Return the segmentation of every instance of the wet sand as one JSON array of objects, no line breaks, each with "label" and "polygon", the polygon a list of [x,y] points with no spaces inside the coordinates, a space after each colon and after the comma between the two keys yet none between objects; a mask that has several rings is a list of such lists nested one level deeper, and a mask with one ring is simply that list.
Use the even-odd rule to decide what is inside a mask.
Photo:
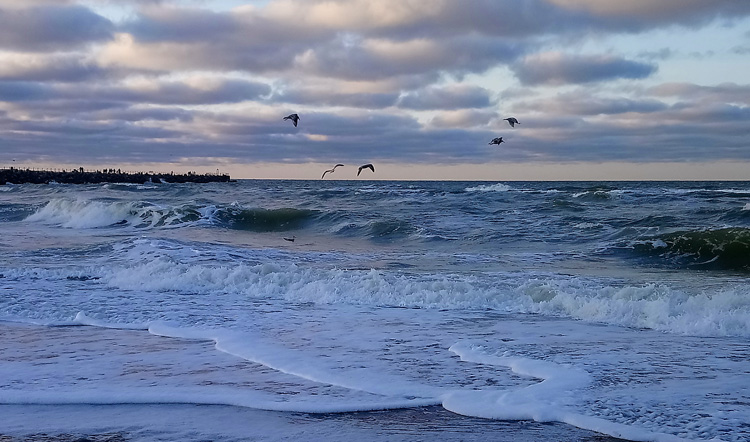
[{"label": "wet sand", "polygon": [[79,441],[111,442],[134,441],[202,441],[213,440],[232,441],[251,440],[274,441],[293,440],[318,441],[494,441],[533,442],[542,441],[601,442],[616,442],[621,440],[562,424],[525,421],[496,421],[460,416],[436,406],[412,409],[371,412],[328,414],[282,413],[223,406],[176,405],[118,405],[96,406],[81,405],[49,406],[7,406],[0,406],[3,421],[0,425],[0,442],[9,441]]}]

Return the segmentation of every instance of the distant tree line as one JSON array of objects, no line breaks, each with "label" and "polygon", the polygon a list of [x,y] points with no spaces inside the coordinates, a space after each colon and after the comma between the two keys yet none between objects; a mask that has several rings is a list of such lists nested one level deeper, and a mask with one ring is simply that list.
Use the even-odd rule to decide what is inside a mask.
[{"label": "distant tree line", "polygon": [[8,183],[19,184],[44,184],[52,182],[67,184],[108,183],[133,183],[140,184],[150,182],[159,183],[163,182],[170,183],[182,183],[193,182],[197,183],[220,182],[228,182],[232,180],[228,174],[199,174],[193,171],[182,174],[176,174],[172,171],[168,173],[142,172],[123,172],[119,169],[110,169],[87,171],[82,168],[68,170],[42,170],[22,169],[11,167],[4,169],[0,169],[0,186]]}]

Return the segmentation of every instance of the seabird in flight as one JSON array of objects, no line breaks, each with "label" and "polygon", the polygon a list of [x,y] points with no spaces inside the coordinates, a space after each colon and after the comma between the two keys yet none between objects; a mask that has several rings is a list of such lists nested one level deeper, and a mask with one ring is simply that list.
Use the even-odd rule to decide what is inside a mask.
[{"label": "seabird in flight", "polygon": [[373,172],[375,172],[375,170],[373,165],[368,163],[368,164],[363,165],[358,168],[357,176],[359,176],[362,170],[364,169],[368,169],[368,168]]},{"label": "seabird in flight", "polygon": [[299,118],[298,114],[294,113],[283,118],[283,120],[291,120],[293,123],[296,128],[298,123]]},{"label": "seabird in flight", "polygon": [[499,144],[504,142],[503,138],[501,137],[495,137],[497,138],[493,138],[489,144],[492,145],[499,145]]},{"label": "seabird in flight", "polygon": [[514,117],[508,117],[510,118],[505,118],[502,120],[507,120],[511,127],[514,127],[516,123],[517,124],[520,124],[518,120]]},{"label": "seabird in flight", "polygon": [[296,238],[296,236],[292,236],[290,237],[283,237],[283,239],[290,242],[294,242]]},{"label": "seabird in flight", "polygon": [[337,167],[342,166],[344,166],[344,164],[339,164],[341,163],[337,164],[331,169],[326,170],[324,171],[322,177],[321,175],[321,179],[323,179],[327,173],[333,173]]}]

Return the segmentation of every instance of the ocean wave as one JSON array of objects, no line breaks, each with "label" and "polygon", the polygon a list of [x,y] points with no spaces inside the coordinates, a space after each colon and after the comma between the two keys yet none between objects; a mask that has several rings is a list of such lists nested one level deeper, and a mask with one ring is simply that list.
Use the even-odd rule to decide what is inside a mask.
[{"label": "ocean wave", "polygon": [[482,185],[471,187],[464,188],[466,192],[504,192],[508,191],[513,190],[509,185],[502,183],[495,183],[497,184],[486,185]]},{"label": "ocean wave", "polygon": [[0,204],[0,222],[5,222],[20,221],[24,219],[33,213],[33,209],[27,205],[23,204],[6,203],[4,204]]},{"label": "ocean wave", "polygon": [[[510,313],[528,313],[569,318],[628,327],[646,328],[672,333],[699,336],[750,336],[750,290],[747,284],[736,284],[715,289],[690,292],[664,284],[630,284],[576,276],[552,275],[544,276],[525,273],[420,274],[400,268],[393,270],[324,269],[280,261],[209,264],[197,261],[190,263],[164,256],[146,259],[138,265],[93,267],[74,272],[69,269],[0,268],[6,284],[21,285],[40,280],[54,284],[59,281],[103,290],[110,287],[152,299],[155,293],[189,293],[197,297],[211,297],[212,302],[235,304],[243,299],[282,300],[295,303],[332,304],[453,310],[486,310]],[[153,316],[142,316],[128,309],[115,315],[131,322],[146,321]],[[12,298],[0,302],[0,313],[11,314],[17,309]],[[80,308],[95,308],[85,291],[81,291]],[[57,311],[46,313],[55,318]],[[150,308],[146,315],[155,314]]]},{"label": "ocean wave", "polygon": [[663,262],[681,268],[689,268],[713,270],[737,270],[746,271],[750,270],[750,228],[724,228],[711,230],[680,231],[656,236],[651,238],[635,241],[632,245],[633,250],[639,255],[652,258],[657,258]]},{"label": "ocean wave", "polygon": [[590,200],[594,201],[601,200],[608,200],[623,193],[623,191],[617,190],[588,190],[586,191],[578,192],[571,195],[574,198],[578,198],[584,200]]},{"label": "ocean wave", "polygon": [[113,226],[128,225],[138,227],[156,227],[169,226],[198,220],[201,216],[196,208],[189,206],[166,208],[143,202],[104,201],[76,199],[76,200],[60,198],[51,200],[32,214],[25,218],[25,221],[54,225],[76,229],[86,229]]},{"label": "ocean wave", "polygon": [[[102,269],[94,275],[100,279],[86,282],[139,293],[173,291],[213,297],[223,296],[259,299],[279,299],[299,303],[359,305],[436,309],[484,309],[502,312],[543,314],[630,327],[647,328],[673,333],[702,336],[750,336],[750,299],[746,286],[739,285],[714,292],[689,293],[666,285],[653,284],[639,285],[606,284],[601,280],[560,276],[536,277],[526,274],[417,274],[405,271],[329,269],[309,268],[290,263],[232,264],[223,265],[189,264],[158,258],[139,265]],[[30,269],[4,273],[17,279]]]},{"label": "ocean wave", "polygon": [[214,223],[227,228],[257,232],[280,232],[301,229],[320,215],[319,211],[314,210],[290,208],[269,209],[259,208],[245,208],[238,206],[232,206],[216,209],[210,216],[210,220]]}]

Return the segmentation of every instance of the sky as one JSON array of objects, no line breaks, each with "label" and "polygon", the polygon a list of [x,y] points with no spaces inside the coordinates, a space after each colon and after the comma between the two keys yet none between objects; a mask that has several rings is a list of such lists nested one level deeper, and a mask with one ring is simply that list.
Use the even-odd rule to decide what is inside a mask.
[{"label": "sky", "polygon": [[[532,180],[750,179],[750,0],[51,0],[0,0],[0,167],[77,168],[229,173],[234,178],[316,179],[336,162],[346,164],[325,179],[356,179],[357,166],[372,162],[376,173],[365,171],[367,179]],[[298,127],[281,118],[292,113],[300,114]],[[503,118],[516,117],[521,124],[511,127]],[[500,135],[506,141],[498,146],[487,144]]]}]

